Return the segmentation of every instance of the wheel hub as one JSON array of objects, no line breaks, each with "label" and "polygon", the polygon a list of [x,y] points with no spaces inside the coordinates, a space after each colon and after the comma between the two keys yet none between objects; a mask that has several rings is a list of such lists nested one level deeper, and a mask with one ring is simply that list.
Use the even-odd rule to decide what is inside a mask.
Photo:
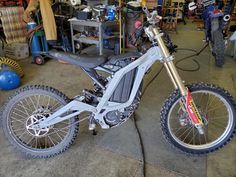
[{"label": "wheel hub", "polygon": [[40,124],[38,123],[44,120],[51,115],[49,109],[44,108],[46,107],[42,107],[40,108],[36,111],[27,119],[26,124],[26,128],[29,134],[33,135],[31,136],[41,137],[46,135],[49,131],[51,127],[41,128],[40,128],[36,125]]}]

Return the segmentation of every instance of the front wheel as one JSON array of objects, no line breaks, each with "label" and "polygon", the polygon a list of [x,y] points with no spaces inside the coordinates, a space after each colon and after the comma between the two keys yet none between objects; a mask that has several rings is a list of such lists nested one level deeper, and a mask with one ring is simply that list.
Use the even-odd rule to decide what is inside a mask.
[{"label": "front wheel", "polygon": [[224,90],[216,86],[202,83],[197,84],[193,84],[188,87],[190,91],[195,104],[203,120],[203,126],[204,134],[201,134],[192,123],[188,115],[182,108],[182,104],[181,100],[183,98],[178,90],[174,91],[166,101],[161,111],[161,125],[162,131],[167,141],[176,147],[180,150],[192,154],[204,154],[215,151],[221,148],[229,142],[232,138],[235,132],[236,127],[235,112],[235,104],[232,97]]}]

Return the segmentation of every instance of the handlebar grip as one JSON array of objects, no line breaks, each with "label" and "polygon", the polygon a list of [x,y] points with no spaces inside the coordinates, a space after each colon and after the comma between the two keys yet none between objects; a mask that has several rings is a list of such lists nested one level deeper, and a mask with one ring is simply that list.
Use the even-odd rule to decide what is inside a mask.
[{"label": "handlebar grip", "polygon": [[144,5],[143,10],[144,12],[148,18],[151,18],[151,15],[147,7],[145,6]]}]

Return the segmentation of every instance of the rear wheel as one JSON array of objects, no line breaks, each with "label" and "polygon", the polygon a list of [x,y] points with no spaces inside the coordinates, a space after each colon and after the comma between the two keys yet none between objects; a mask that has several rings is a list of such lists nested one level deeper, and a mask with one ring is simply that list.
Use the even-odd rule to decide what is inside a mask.
[{"label": "rear wheel", "polygon": [[47,158],[56,155],[65,151],[74,141],[78,131],[78,125],[75,125],[76,118],[74,118],[60,122],[52,126],[42,129],[33,129],[31,125],[36,123],[43,119],[47,118],[49,116],[57,110],[67,104],[69,100],[66,96],[57,90],[50,87],[44,86],[28,86],[20,90],[13,96],[9,100],[6,104],[3,111],[2,122],[3,129],[6,137],[15,148],[29,157],[36,158]]},{"label": "rear wheel", "polygon": [[189,90],[191,91],[191,95],[196,105],[203,120],[203,126],[204,134],[200,134],[199,132],[192,123],[186,111],[183,111],[181,101],[182,97],[178,90],[172,93],[163,106],[161,112],[161,125],[163,133],[167,141],[182,151],[193,154],[203,154],[211,152],[221,148],[229,142],[232,138],[235,132],[236,125],[235,114],[235,105],[233,100],[231,96],[224,90],[216,86],[201,83],[203,84],[194,84],[189,86]]},{"label": "rear wheel", "polygon": [[215,30],[217,31],[214,31],[212,35],[213,39],[213,51],[215,59],[215,62],[216,66],[221,67],[224,65],[224,58],[225,44],[223,34],[220,30]]}]

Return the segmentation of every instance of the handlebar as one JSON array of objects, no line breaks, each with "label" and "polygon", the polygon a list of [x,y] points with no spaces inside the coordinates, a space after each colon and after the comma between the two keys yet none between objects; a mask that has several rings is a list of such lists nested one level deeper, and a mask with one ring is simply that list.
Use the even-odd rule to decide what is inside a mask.
[{"label": "handlebar", "polygon": [[157,24],[162,18],[162,17],[158,15],[157,11],[153,11],[151,14],[146,6],[143,7],[143,12],[146,14],[147,20],[150,24]]},{"label": "handlebar", "polygon": [[151,18],[151,15],[147,7],[145,5],[143,8],[143,12],[146,14],[147,18]]}]

